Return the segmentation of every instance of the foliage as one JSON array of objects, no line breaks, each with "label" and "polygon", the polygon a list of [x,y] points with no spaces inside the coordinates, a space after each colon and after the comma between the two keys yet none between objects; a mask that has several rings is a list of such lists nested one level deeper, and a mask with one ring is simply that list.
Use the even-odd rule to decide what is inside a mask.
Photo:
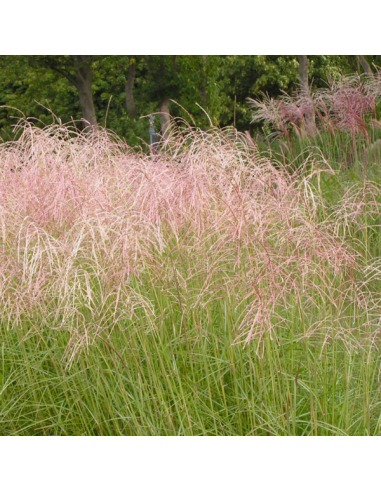
[{"label": "foliage", "polygon": [[[294,166],[292,151],[282,163],[259,152],[252,140],[234,131],[179,130],[174,124],[169,138],[153,156],[133,151],[114,135],[101,131],[79,133],[74,127],[58,125],[41,130],[25,121],[19,124],[19,140],[0,147],[0,312],[1,332],[0,388],[2,399],[0,426],[1,434],[160,435],[380,435],[380,400],[379,371],[380,323],[381,185],[353,169],[351,174],[335,172],[317,151],[306,157],[304,165]],[[371,164],[378,169],[380,161]]]},{"label": "foliage", "polygon": [[[129,59],[127,55],[93,56],[93,95],[97,118],[101,126],[105,125],[132,145],[140,145],[142,139],[148,141],[148,122],[139,118],[159,110],[161,101],[165,96],[177,102],[171,103],[170,110],[173,117],[181,116],[193,125],[189,112],[196,125],[205,129],[210,126],[209,119],[197,104],[202,106],[208,114],[213,125],[224,126],[235,125],[241,131],[252,130],[250,109],[246,103],[246,97],[256,97],[260,91],[276,98],[283,91],[289,92],[296,88],[298,81],[298,65],[296,56],[234,55],[209,55],[204,68],[201,55],[136,56],[136,76],[134,86],[134,93],[138,117],[135,121],[127,116],[125,91]],[[0,134],[3,139],[11,139],[13,116],[20,117],[20,110],[27,117],[32,117],[41,121],[41,125],[53,123],[52,113],[64,123],[82,118],[76,89],[66,77],[74,72],[69,55],[56,55],[16,56],[2,55],[0,59],[0,105],[12,106],[15,110],[0,108]],[[325,87],[326,79],[339,73],[351,73],[359,69],[355,56],[311,55],[310,60],[310,77],[314,87]],[[378,63],[377,57],[368,56],[368,61]],[[206,101],[203,93],[204,76]]]}]

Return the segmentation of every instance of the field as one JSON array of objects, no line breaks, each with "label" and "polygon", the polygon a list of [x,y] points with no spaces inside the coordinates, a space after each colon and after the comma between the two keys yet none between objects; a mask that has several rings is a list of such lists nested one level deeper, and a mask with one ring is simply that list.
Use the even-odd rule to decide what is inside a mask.
[{"label": "field", "polygon": [[297,97],[252,104],[271,131],[257,141],[232,129],[203,131],[174,123],[168,140],[155,154],[133,150],[105,130],[79,133],[70,127],[58,125],[40,129],[23,120],[17,129],[19,139],[0,146],[0,435],[380,435],[381,427],[380,343],[381,339],[381,160],[380,127],[376,113],[377,95],[374,87],[349,78],[315,99],[312,109]]}]

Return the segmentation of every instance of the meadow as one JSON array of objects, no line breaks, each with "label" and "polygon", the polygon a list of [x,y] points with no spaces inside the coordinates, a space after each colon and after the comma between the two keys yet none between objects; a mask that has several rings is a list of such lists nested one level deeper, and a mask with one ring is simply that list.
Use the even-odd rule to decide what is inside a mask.
[{"label": "meadow", "polygon": [[57,124],[41,129],[23,119],[15,129],[17,139],[0,145],[0,435],[379,435],[381,431],[380,345],[381,341],[381,123],[377,117],[381,91],[380,76],[342,78],[312,95],[285,95],[281,98],[251,101],[255,120],[265,125],[265,132],[256,139],[229,128],[204,131],[174,120],[167,139],[154,154],[133,149],[106,130],[78,132],[74,127]]}]

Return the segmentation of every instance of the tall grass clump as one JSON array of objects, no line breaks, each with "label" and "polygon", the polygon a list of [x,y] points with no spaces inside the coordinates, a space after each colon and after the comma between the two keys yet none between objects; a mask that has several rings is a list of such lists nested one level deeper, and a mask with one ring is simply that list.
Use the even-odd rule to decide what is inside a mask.
[{"label": "tall grass clump", "polygon": [[165,145],[153,156],[133,151],[106,131],[78,133],[66,126],[52,126],[42,130],[22,121],[20,139],[0,146],[0,402],[0,430],[1,434],[118,435],[273,435],[380,434],[381,416],[379,373],[380,303],[379,292],[381,269],[377,256],[381,245],[378,228],[381,197],[378,183],[355,184],[342,190],[337,200],[329,200],[329,183],[340,178],[324,156],[308,158],[300,165],[265,156],[242,135],[232,131],[180,130],[174,125]]},{"label": "tall grass clump", "polygon": [[[327,83],[327,88],[315,90],[308,94],[297,91],[291,95],[284,93],[282,97],[274,99],[264,95],[256,100],[248,99],[250,106],[254,109],[253,122],[262,122],[267,128],[272,145],[275,140],[279,146],[278,151],[287,161],[293,158],[295,162],[301,163],[313,148],[319,148],[334,168],[343,171],[358,166],[362,167],[366,171],[367,163],[376,160],[381,161],[381,127],[379,119],[381,106],[381,71],[372,76],[362,75],[342,76]],[[273,149],[278,146],[271,145]]]}]

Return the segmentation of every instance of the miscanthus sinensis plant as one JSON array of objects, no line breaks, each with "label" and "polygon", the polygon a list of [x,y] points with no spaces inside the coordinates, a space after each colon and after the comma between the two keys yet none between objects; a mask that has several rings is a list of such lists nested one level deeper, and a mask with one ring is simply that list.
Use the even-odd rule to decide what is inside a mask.
[{"label": "miscanthus sinensis plant", "polygon": [[358,74],[334,79],[327,82],[327,88],[314,90],[307,94],[297,91],[292,94],[284,94],[279,98],[273,99],[264,94],[257,99],[247,99],[253,111],[253,122],[260,122],[264,124],[272,147],[275,139],[280,146],[280,152],[285,160],[293,159],[301,163],[311,151],[311,147],[320,149],[333,167],[342,171],[357,165],[366,170],[369,162],[381,160],[381,127],[379,119],[381,96],[381,71],[371,76]]},{"label": "miscanthus sinensis plant", "polygon": [[261,99],[248,99],[250,106],[254,109],[253,122],[259,121],[269,124],[275,129],[288,136],[292,128],[299,134],[304,131],[312,133],[327,129],[331,131],[346,130],[354,134],[367,132],[368,115],[378,116],[376,110],[381,98],[381,71],[373,76],[363,75],[354,75],[340,78],[327,83],[327,88],[313,91],[309,94],[297,91],[291,95],[285,93],[281,98],[273,99],[263,94]]},{"label": "miscanthus sinensis plant", "polygon": [[22,121],[20,139],[0,145],[0,313],[2,352],[3,409],[0,413],[0,433],[121,434],[261,434],[378,433],[379,427],[378,385],[380,322],[380,264],[370,245],[379,219],[380,186],[372,181],[349,187],[332,206],[326,198],[321,184],[338,176],[325,160],[307,160],[298,168],[264,157],[246,137],[232,131],[190,129],[181,131],[174,125],[166,144],[154,156],[134,151],[105,131],[81,134],[66,126],[52,126],[42,130]]}]

